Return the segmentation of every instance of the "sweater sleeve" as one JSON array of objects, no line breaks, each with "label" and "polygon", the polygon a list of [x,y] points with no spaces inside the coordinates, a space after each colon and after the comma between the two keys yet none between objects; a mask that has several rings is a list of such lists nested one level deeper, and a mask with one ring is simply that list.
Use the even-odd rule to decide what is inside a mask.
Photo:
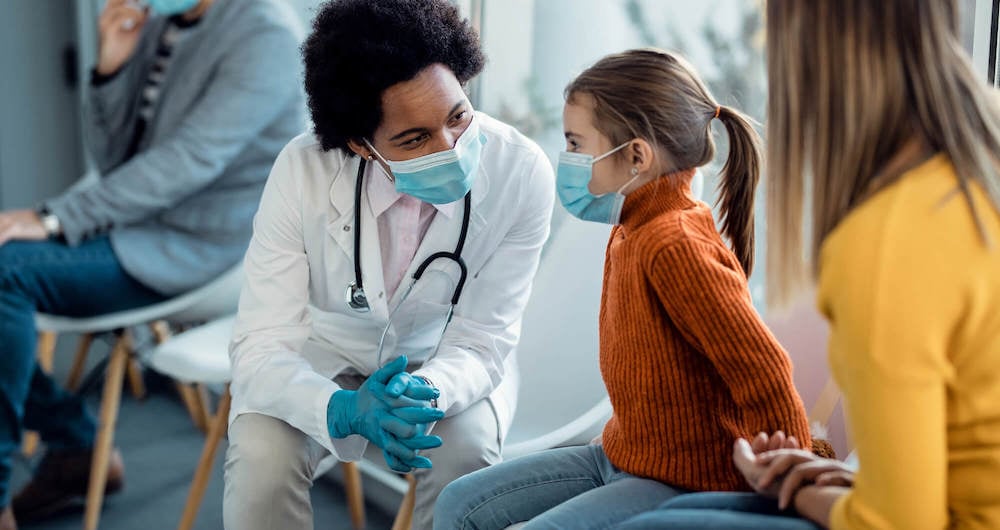
[{"label": "sweater sleeve", "polygon": [[688,341],[708,358],[726,384],[736,404],[743,412],[747,427],[755,431],[773,432],[779,430],[795,436],[807,447],[810,440],[805,409],[793,383],[790,359],[752,305],[745,275],[733,256],[725,248],[710,242],[686,238],[664,248],[655,254],[649,273],[650,281],[669,317]]}]

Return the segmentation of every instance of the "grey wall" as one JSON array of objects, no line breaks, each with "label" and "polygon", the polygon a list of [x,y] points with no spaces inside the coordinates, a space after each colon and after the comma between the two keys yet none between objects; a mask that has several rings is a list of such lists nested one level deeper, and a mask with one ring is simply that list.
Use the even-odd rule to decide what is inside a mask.
[{"label": "grey wall", "polygon": [[4,13],[0,20],[0,92],[0,209],[34,207],[38,201],[56,194],[82,175],[83,167],[80,135],[78,94],[74,88],[67,86],[64,73],[64,50],[75,43],[77,33],[74,0],[4,0]]}]

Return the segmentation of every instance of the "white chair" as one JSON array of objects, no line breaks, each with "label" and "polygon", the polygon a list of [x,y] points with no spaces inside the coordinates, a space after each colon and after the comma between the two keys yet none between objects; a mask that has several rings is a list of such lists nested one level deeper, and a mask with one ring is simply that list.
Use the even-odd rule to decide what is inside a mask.
[{"label": "white chair", "polygon": [[[96,530],[99,520],[117,416],[119,408],[121,390],[125,375],[135,355],[126,330],[134,326],[140,326],[162,321],[181,324],[201,322],[234,312],[237,306],[242,279],[242,266],[238,265],[205,286],[166,301],[146,307],[88,318],[72,318],[41,314],[36,316],[36,325],[42,336],[40,347],[48,348],[48,353],[40,351],[42,368],[51,369],[51,350],[57,333],[79,333],[83,335],[71,375],[71,382],[74,387],[83,368],[91,338],[97,333],[114,332],[118,338],[108,358],[99,419],[99,427],[95,444],[85,512],[84,524],[85,530]],[[181,393],[193,416],[206,415],[196,411],[195,401],[199,400],[199,396],[192,396],[184,386]],[[141,374],[134,368],[130,376],[134,391],[141,383]],[[162,329],[157,329],[158,341],[165,338]]]}]

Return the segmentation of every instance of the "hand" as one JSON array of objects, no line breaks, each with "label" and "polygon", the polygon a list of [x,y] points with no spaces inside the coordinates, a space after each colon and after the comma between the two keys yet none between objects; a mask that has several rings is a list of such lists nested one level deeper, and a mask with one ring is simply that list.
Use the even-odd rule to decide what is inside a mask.
[{"label": "hand", "polygon": [[805,459],[803,455],[778,452],[764,453],[758,457],[758,463],[768,466],[768,470],[762,478],[762,482],[773,481],[779,475],[785,475],[781,480],[778,494],[779,508],[786,509],[792,502],[799,489],[808,485],[849,487],[853,486],[854,476],[854,471],[845,464],[837,460],[818,457],[810,453],[806,453],[811,458]]},{"label": "hand", "polygon": [[133,0],[108,0],[99,18],[99,45],[97,73],[106,76],[116,73],[121,67],[134,53],[142,30],[148,18],[148,11]]},{"label": "hand", "polygon": [[443,418],[443,412],[430,406],[426,400],[416,399],[402,395],[393,397],[386,393],[386,384],[406,368],[406,356],[401,356],[378,370],[367,379],[357,391],[341,390],[334,393],[328,404],[328,429],[332,438],[343,438],[351,434],[361,435],[382,449],[387,463],[392,469],[405,473],[415,468],[429,468],[433,466],[429,459],[417,455],[417,450],[441,446],[442,440],[436,436],[428,436],[423,433],[423,425]]},{"label": "hand", "polygon": [[755,437],[751,443],[751,448],[754,454],[759,454],[780,449],[799,449],[800,445],[794,436],[786,436],[784,432],[779,430],[770,436],[765,432],[761,432]]},{"label": "hand", "polygon": [[1,246],[12,240],[21,240],[38,241],[47,239],[48,235],[37,213],[32,210],[13,210],[8,212],[0,212],[0,246]]}]

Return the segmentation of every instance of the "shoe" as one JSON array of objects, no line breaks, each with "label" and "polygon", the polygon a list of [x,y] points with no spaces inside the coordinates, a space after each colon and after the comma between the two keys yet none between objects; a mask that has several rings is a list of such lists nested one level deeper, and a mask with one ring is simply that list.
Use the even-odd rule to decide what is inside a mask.
[{"label": "shoe", "polygon": [[11,507],[7,506],[0,514],[0,530],[17,530],[17,526],[13,511]]},{"label": "shoe", "polygon": [[[49,517],[68,507],[85,500],[89,484],[92,449],[74,450],[48,451],[37,468],[31,481],[15,497],[12,502],[13,516],[21,522],[32,522]],[[105,495],[119,492],[124,487],[124,465],[119,451],[114,449],[110,457],[105,491]]]}]

